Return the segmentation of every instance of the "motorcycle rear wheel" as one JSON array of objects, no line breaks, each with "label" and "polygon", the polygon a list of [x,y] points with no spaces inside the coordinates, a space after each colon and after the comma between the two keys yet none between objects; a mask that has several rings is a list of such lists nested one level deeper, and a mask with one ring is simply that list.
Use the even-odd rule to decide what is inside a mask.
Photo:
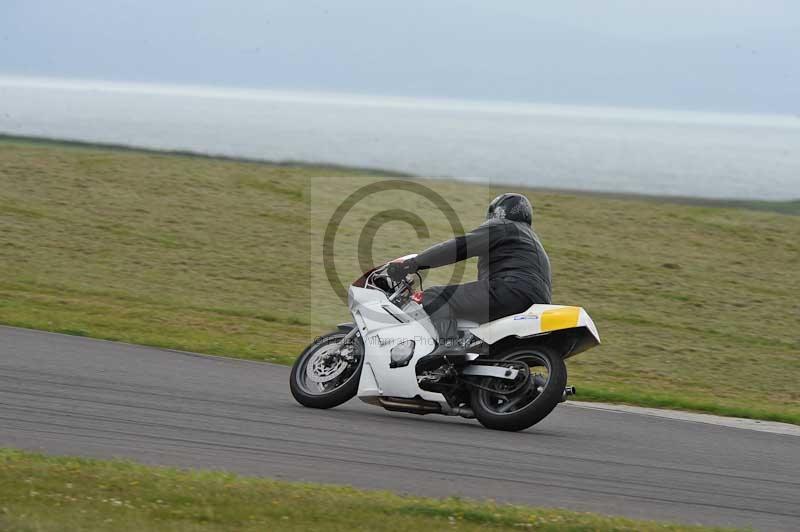
[{"label": "motorcycle rear wheel", "polygon": [[301,405],[312,408],[327,409],[344,403],[356,395],[364,359],[363,341],[359,335],[355,337],[344,347],[351,350],[349,356],[353,360],[349,363],[342,354],[338,346],[347,333],[339,330],[319,337],[300,354],[293,365],[290,376],[290,389],[293,396]]},{"label": "motorcycle rear wheel", "polygon": [[[561,401],[567,383],[567,369],[562,357],[551,349],[539,346],[534,347],[517,345],[509,348],[493,358],[527,363],[531,372],[530,385],[509,396],[488,391],[484,388],[490,387],[496,390],[498,379],[484,378],[481,383],[483,388],[473,388],[471,395],[471,405],[478,421],[487,428],[506,431],[519,431],[529,428],[544,419]],[[533,376],[546,369],[547,377],[539,375],[535,380]]]}]

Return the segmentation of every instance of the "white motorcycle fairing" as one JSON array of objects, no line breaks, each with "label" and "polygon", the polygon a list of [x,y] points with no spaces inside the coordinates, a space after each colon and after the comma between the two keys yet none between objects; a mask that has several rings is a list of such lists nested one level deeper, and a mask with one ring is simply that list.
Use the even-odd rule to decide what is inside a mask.
[{"label": "white motorcycle fairing", "polygon": [[[436,337],[429,319],[420,306],[414,303],[420,312],[425,315],[425,319],[417,319],[415,309],[408,309],[413,316],[392,304],[383,292],[351,286],[349,290],[349,304],[355,325],[358,329],[364,344],[364,360],[357,396],[366,402],[374,402],[371,398],[386,397],[413,398],[418,396],[426,400],[447,404],[442,394],[421,390],[417,383],[415,368],[416,362],[422,357],[433,351],[436,345]],[[409,340],[414,341],[414,354],[407,365],[390,368],[390,350],[398,344]]]},{"label": "white motorcycle fairing", "polygon": [[[410,301],[401,309],[392,303],[382,291],[351,286],[349,290],[349,308],[364,344],[364,362],[357,394],[362,401],[375,404],[386,398],[417,399],[438,403],[444,412],[451,408],[442,394],[424,390],[419,387],[415,367],[419,359],[432,352],[437,344],[437,334],[428,316],[419,304]],[[582,308],[552,305],[534,305],[524,312],[483,324],[459,321],[459,328],[467,331],[487,344],[493,344],[509,337],[526,338],[532,337],[556,346],[564,359],[599,344],[600,339],[593,321]],[[390,349],[409,340],[414,342],[413,356],[402,367],[390,367]],[[480,366],[469,366],[476,369]]]}]

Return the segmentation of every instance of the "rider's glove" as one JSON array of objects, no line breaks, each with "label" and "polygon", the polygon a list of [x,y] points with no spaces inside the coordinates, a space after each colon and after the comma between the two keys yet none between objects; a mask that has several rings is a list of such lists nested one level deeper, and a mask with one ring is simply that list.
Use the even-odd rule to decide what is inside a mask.
[{"label": "rider's glove", "polygon": [[395,282],[398,282],[404,279],[409,274],[414,273],[418,270],[418,266],[414,258],[403,261],[390,263],[387,269],[388,276]]}]

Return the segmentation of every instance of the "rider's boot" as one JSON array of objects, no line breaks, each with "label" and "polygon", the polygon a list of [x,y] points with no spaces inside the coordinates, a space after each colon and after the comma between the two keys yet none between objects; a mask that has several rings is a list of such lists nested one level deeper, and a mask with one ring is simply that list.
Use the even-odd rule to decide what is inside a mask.
[{"label": "rider's boot", "polygon": [[436,369],[447,363],[456,365],[466,360],[466,348],[463,339],[440,339],[436,348],[430,353],[424,356],[417,362],[416,366],[417,372],[428,371]]}]

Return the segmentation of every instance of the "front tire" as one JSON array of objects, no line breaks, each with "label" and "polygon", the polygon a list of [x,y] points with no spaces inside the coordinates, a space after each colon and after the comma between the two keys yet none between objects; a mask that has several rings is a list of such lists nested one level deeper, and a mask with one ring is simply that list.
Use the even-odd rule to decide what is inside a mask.
[{"label": "front tire", "polygon": [[[501,393],[494,393],[474,387],[471,394],[472,407],[478,421],[487,428],[506,431],[519,431],[531,427],[549,415],[562,399],[567,381],[567,369],[562,357],[551,349],[539,346],[535,347],[517,345],[509,348],[498,356],[493,358],[527,363],[531,372],[530,383],[528,387],[510,396],[506,396]],[[497,386],[497,379],[485,378],[481,384],[484,387]],[[546,377],[537,372],[546,370]]]},{"label": "front tire", "polygon": [[356,395],[364,359],[363,341],[359,335],[355,336],[340,350],[339,345],[348,332],[337,331],[318,338],[300,354],[293,365],[290,376],[290,389],[293,396],[301,405],[312,408],[327,409],[344,403]]}]

